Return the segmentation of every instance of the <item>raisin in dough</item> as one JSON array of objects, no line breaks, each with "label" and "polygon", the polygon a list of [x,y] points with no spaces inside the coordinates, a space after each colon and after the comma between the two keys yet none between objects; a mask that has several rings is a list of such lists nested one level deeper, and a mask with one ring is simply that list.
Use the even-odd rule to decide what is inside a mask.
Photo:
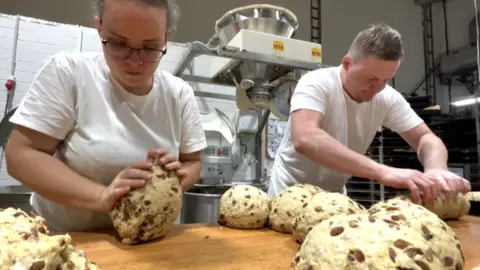
[{"label": "raisin in dough", "polygon": [[445,194],[441,193],[433,202],[424,205],[427,209],[434,213],[440,218],[444,220],[457,219],[465,215],[468,215],[471,206],[469,201],[467,197],[460,193],[458,193],[456,197],[450,198]]},{"label": "raisin in dough", "polygon": [[62,235],[48,236],[48,231],[45,225],[44,219],[35,215],[29,215],[21,210],[12,208],[8,208],[0,211],[0,269],[31,269],[35,270],[46,269],[93,270],[98,269],[95,264],[89,261],[85,255],[83,264],[75,264],[69,263],[69,268],[63,268],[63,265],[67,264],[69,260],[64,255],[68,247],[71,246],[71,250],[77,252],[71,243],[71,238],[69,234]]},{"label": "raisin in dough", "polygon": [[408,227],[401,228],[401,226],[390,220],[382,220],[366,214],[353,214],[351,215],[337,215],[315,226],[310,233],[306,236],[305,240],[296,256],[294,264],[296,270],[354,269],[371,269],[386,270],[409,269],[444,269],[439,259],[423,237],[414,230]]},{"label": "raisin in dough", "polygon": [[341,214],[355,214],[366,213],[366,209],[362,206],[353,201],[347,196],[339,193],[325,192],[321,192],[314,195],[306,207],[300,209],[293,222],[293,233],[296,239],[300,243],[303,241],[308,233],[315,225],[327,220],[333,216]]},{"label": "raisin in dough", "polygon": [[253,229],[264,228],[268,220],[270,209],[270,198],[265,192],[255,187],[248,185],[238,185],[230,188],[221,196],[219,203],[219,218],[218,223],[224,226],[241,229]]},{"label": "raisin in dough", "polygon": [[293,222],[296,215],[299,210],[306,207],[312,196],[322,191],[315,189],[313,186],[304,184],[297,184],[287,188],[280,192],[272,201],[268,224],[270,228],[276,231],[284,233],[293,233]]},{"label": "raisin in dough", "polygon": [[390,219],[407,226],[413,229],[422,235],[432,249],[438,256],[446,268],[441,269],[463,269],[464,265],[464,258],[459,241],[453,229],[449,226],[435,214],[424,207],[413,203],[403,196],[374,204],[369,210],[370,214],[379,218],[386,219]]},{"label": "raisin in dough", "polygon": [[130,192],[118,202],[110,214],[114,227],[122,239],[122,243],[130,245],[137,244],[161,238],[167,235],[181,211],[183,194],[179,181],[175,173],[166,171],[159,165],[152,166],[153,176],[151,180],[144,186]]}]

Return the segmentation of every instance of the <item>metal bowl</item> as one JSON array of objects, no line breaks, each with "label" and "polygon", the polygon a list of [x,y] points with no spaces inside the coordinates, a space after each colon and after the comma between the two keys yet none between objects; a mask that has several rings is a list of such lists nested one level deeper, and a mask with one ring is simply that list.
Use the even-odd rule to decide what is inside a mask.
[{"label": "metal bowl", "polygon": [[284,8],[266,4],[257,4],[238,8],[231,10],[223,15],[216,23],[216,31],[221,42],[226,45],[230,42],[235,35],[243,29],[256,31],[279,36],[290,38],[293,36],[298,26],[297,17],[289,10]]}]

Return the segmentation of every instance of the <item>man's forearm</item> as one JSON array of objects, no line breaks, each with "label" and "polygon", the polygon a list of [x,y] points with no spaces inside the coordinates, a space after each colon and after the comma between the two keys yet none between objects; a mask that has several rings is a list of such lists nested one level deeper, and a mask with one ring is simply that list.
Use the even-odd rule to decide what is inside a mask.
[{"label": "man's forearm", "polygon": [[387,166],[378,163],[368,158],[349,149],[322,130],[318,129],[304,136],[296,149],[299,153],[307,157],[317,163],[330,169],[342,172],[354,176],[378,180]]},{"label": "man's forearm", "polygon": [[448,152],[443,142],[436,135],[432,134],[425,134],[420,140],[418,148],[418,157],[423,166],[425,170],[438,169],[448,169],[447,163],[448,161]]},{"label": "man's forearm", "polygon": [[81,176],[53,157],[45,153],[29,148],[17,149],[15,153],[7,153],[6,159],[7,163],[8,173],[13,177],[42,196],[58,203],[93,211],[99,211],[97,199],[100,192],[104,186]]}]

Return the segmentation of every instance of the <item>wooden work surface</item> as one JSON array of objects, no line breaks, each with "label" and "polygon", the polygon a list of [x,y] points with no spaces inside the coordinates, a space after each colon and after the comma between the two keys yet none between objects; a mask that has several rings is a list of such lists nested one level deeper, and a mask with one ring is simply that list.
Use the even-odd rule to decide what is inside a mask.
[{"label": "wooden work surface", "polygon": [[[103,233],[70,233],[78,248],[86,251],[88,257],[93,261],[103,270],[118,270],[127,269],[150,270],[177,269],[220,270],[247,269],[251,270],[258,269],[292,269],[291,264],[299,247],[291,235],[278,233],[269,229],[257,230],[239,230],[231,229],[214,224],[191,224],[187,225],[177,225],[168,237],[162,240],[135,246],[127,246],[117,242],[113,236]],[[480,217],[465,216],[461,220],[448,222],[455,230],[461,242],[466,261],[465,270],[469,270],[480,264],[480,256],[478,252],[480,248]]]}]

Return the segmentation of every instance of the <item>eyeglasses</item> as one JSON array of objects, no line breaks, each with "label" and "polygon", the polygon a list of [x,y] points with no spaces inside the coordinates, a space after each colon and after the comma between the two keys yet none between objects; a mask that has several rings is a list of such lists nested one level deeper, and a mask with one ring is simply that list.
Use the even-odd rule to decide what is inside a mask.
[{"label": "eyeglasses", "polygon": [[139,49],[133,48],[125,44],[122,44],[111,41],[105,40],[100,41],[105,47],[107,52],[112,56],[120,59],[125,60],[132,55],[133,51],[137,51],[139,57],[143,62],[154,63],[158,62],[162,56],[166,54],[167,50],[166,47],[164,50],[158,49]]}]

